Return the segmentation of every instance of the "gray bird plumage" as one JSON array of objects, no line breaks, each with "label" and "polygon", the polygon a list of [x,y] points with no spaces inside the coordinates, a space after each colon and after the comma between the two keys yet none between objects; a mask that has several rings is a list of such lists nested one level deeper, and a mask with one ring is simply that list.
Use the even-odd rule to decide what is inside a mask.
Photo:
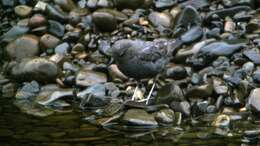
[{"label": "gray bird plumage", "polygon": [[167,46],[167,42],[165,41],[153,41],[155,42],[150,41],[136,40],[124,39],[122,40],[116,41],[112,47],[112,55],[117,64],[119,68],[124,74],[128,76],[136,79],[151,78],[156,76],[165,66],[169,59],[168,59],[167,55],[168,51]]}]

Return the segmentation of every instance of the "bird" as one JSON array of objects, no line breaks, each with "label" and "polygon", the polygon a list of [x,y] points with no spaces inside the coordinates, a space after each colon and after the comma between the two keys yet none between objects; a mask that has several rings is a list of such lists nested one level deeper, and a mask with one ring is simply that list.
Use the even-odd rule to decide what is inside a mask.
[{"label": "bird", "polygon": [[[134,93],[131,100],[135,100],[134,97],[136,91],[137,91],[140,79],[153,78],[155,78],[165,67],[169,60],[170,45],[169,45],[168,41],[164,40],[149,41],[145,41],[140,39],[131,40],[133,39],[123,39],[116,41],[112,46],[112,56],[114,60],[120,71],[128,77],[136,79],[138,83],[134,91]],[[148,95],[146,99],[146,104],[148,104],[150,98],[155,86],[155,80]]]}]

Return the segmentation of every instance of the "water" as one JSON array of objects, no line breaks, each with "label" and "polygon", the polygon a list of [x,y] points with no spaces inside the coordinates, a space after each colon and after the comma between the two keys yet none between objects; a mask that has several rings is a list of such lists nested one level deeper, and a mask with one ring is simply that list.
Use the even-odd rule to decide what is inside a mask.
[{"label": "water", "polygon": [[[0,111],[1,115],[0,122],[0,146],[140,146],[193,146],[249,146],[253,146],[257,145],[257,138],[251,138],[250,141],[243,136],[243,131],[248,130],[255,129],[259,126],[253,124],[249,125],[247,121],[243,122],[239,122],[235,125],[233,125],[233,130],[226,133],[225,132],[203,124],[194,126],[183,125],[179,127],[168,127],[145,132],[113,132],[105,130],[101,127],[88,124],[83,119],[83,113],[79,112],[71,113],[56,114],[45,118],[40,118],[27,115],[21,112],[18,108],[13,105],[13,101],[9,99],[0,98]],[[222,133],[226,136],[221,136]]]}]

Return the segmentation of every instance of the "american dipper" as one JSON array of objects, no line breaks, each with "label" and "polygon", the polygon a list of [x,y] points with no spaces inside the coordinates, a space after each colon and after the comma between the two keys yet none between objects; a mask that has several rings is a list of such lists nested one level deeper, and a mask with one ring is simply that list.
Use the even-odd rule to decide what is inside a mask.
[{"label": "american dipper", "polygon": [[[168,53],[169,51],[168,46],[168,41],[163,40],[157,41],[148,41],[138,40],[122,39],[124,40],[120,40],[116,41],[112,47],[112,56],[114,59],[120,71],[129,77],[136,79],[137,81],[141,79],[147,78],[151,78],[156,77],[156,76],[165,66],[169,60]],[[155,86],[155,81],[146,99],[146,104],[148,104],[150,98],[153,90]],[[136,91],[138,87],[138,84],[135,90]],[[133,95],[132,100],[134,100],[134,96]]]}]

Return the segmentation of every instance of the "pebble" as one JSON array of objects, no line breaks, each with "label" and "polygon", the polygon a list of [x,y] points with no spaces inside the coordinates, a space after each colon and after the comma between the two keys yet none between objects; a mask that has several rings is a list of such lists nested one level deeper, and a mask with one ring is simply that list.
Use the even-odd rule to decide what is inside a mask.
[{"label": "pebble", "polygon": [[32,16],[29,20],[28,25],[30,28],[34,28],[44,26],[47,24],[47,21],[45,17],[41,14],[36,14]]},{"label": "pebble", "polygon": [[55,3],[60,6],[63,10],[68,11],[70,11],[76,8],[76,4],[71,0],[54,0]]},{"label": "pebble", "polygon": [[175,0],[156,0],[155,2],[154,0],[155,6],[156,8],[161,9],[167,8],[172,6],[176,4],[178,2]]},{"label": "pebble", "polygon": [[38,37],[34,35],[29,35],[27,34],[20,37],[19,37],[12,42],[11,42],[7,45],[5,49],[9,58],[13,60],[20,60],[24,58],[31,57],[33,57],[39,54],[39,39]]},{"label": "pebble", "polygon": [[199,26],[195,26],[191,28],[185,33],[181,36],[181,41],[185,44],[189,44],[199,40],[203,35],[203,29]]},{"label": "pebble", "polygon": [[183,66],[175,66],[168,68],[166,71],[166,76],[170,78],[172,78],[176,80],[178,80],[186,78],[188,75],[187,71],[186,70]]},{"label": "pebble", "polygon": [[169,109],[164,109],[160,110],[161,111],[155,113],[155,118],[158,123],[164,125],[173,124],[175,119],[174,112],[173,110]]},{"label": "pebble", "polygon": [[60,39],[50,34],[44,34],[40,39],[40,45],[42,49],[43,47],[43,50],[49,49],[53,49],[54,48],[60,43]]},{"label": "pebble", "polygon": [[65,33],[65,29],[64,25],[63,25],[59,22],[53,20],[49,20],[48,23],[49,27],[48,28],[49,33],[50,33],[58,37],[62,37]]},{"label": "pebble", "polygon": [[107,77],[106,74],[99,72],[88,70],[82,70],[77,74],[76,79],[76,85],[86,87],[86,86],[90,86],[94,84],[101,83],[105,83],[107,81]]},{"label": "pebble", "polygon": [[170,83],[164,86],[158,91],[158,95],[156,99],[156,103],[159,104],[164,104],[162,103],[169,104],[173,101],[180,101],[184,100],[184,97],[182,89],[177,85],[172,83],[171,85]]},{"label": "pebble", "polygon": [[256,52],[252,50],[247,50],[242,53],[255,64],[258,65],[260,64],[260,54],[259,54]]},{"label": "pebble", "polygon": [[101,12],[97,11],[92,14],[93,20],[93,21],[98,28],[102,31],[112,31],[116,29],[117,25],[117,21],[113,14],[106,12]]},{"label": "pebble", "polygon": [[124,115],[123,120],[122,118],[123,122],[124,122],[128,125],[139,126],[144,126],[145,129],[146,125],[148,127],[155,128],[159,125],[158,124],[154,118],[153,115],[149,114],[145,111],[141,109],[129,109]]},{"label": "pebble", "polygon": [[57,65],[55,63],[44,58],[42,58],[38,57],[40,58],[28,59],[27,58],[22,60],[21,61],[21,62],[12,67],[11,72],[11,77],[17,80],[18,81],[31,81],[33,80],[41,82],[52,82],[56,80],[56,78],[59,74],[59,69]]},{"label": "pebble", "polygon": [[32,10],[32,8],[26,5],[19,5],[15,7],[14,10],[16,14],[17,15],[21,17],[27,17],[31,14]]},{"label": "pebble", "polygon": [[25,26],[21,26],[17,25],[15,26],[14,26],[8,31],[4,34],[3,33],[2,40],[2,41],[6,42],[10,42],[21,36],[25,34],[29,31],[29,28]]},{"label": "pebble", "polygon": [[260,111],[260,95],[259,97],[260,93],[260,88],[256,88],[252,90],[248,98],[249,98],[248,100],[248,104],[253,111],[257,113]]},{"label": "pebble", "polygon": [[69,53],[70,46],[67,42],[63,42],[65,43],[62,43],[55,47],[55,49],[54,49],[56,54],[65,55]]},{"label": "pebble", "polygon": [[187,101],[182,101],[180,102],[174,101],[172,102],[171,102],[170,106],[175,112],[179,112],[187,116],[190,116],[191,112],[191,106],[189,102]]},{"label": "pebble", "polygon": [[148,18],[151,23],[156,27],[162,26],[168,28],[172,27],[173,21],[171,15],[163,12],[159,13],[160,12],[153,12],[149,14]]}]

